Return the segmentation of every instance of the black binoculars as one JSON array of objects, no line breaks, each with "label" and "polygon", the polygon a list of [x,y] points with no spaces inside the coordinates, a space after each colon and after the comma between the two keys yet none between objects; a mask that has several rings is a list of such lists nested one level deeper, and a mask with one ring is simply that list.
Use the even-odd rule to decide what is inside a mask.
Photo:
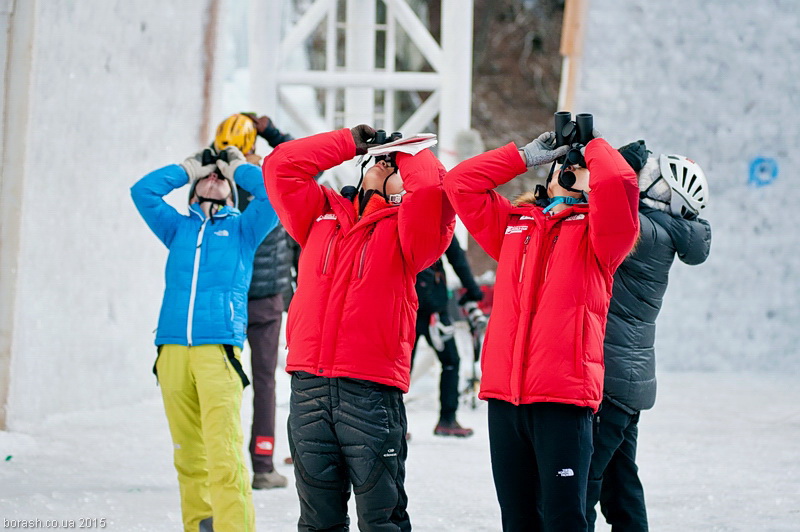
[{"label": "black binoculars", "polygon": [[[397,131],[386,137],[386,131],[380,129],[375,132],[375,136],[366,144],[371,144],[375,146],[379,146],[382,144],[387,144],[403,138],[403,134]],[[395,167],[394,160],[394,152],[387,155],[375,155],[375,161],[385,161]]]},{"label": "black binoculars", "polygon": [[368,144],[376,145],[380,145],[384,144],[398,140],[402,138],[402,133],[398,132],[393,132],[391,135],[387,136],[387,131],[380,129],[375,132],[375,136],[373,138]]},{"label": "black binoculars", "polygon": [[205,166],[212,164],[215,164],[217,160],[221,160],[228,163],[228,155],[226,151],[217,152],[211,148],[207,148],[203,150],[201,160],[202,165]]},{"label": "black binoculars", "polygon": [[588,113],[580,113],[575,116],[575,121],[573,121],[571,113],[567,111],[559,111],[554,114],[554,118],[556,139],[556,147],[567,145],[572,147],[567,154],[559,158],[558,162],[563,164],[572,165],[585,166],[585,162],[580,150],[584,146],[593,139],[593,115]]},{"label": "black binoculars", "polygon": [[[367,144],[374,145],[381,145],[398,140],[402,138],[402,133],[398,132],[393,132],[388,137],[385,130],[380,129],[376,131],[375,135],[371,141]],[[381,155],[375,156],[375,161],[385,161],[394,166],[393,154],[388,154],[386,155]]]}]

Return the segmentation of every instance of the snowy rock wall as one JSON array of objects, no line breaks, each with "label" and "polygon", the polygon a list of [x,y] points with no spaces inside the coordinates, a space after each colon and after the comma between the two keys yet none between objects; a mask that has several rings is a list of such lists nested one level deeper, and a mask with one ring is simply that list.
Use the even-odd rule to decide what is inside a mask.
[{"label": "snowy rock wall", "polygon": [[648,0],[591,0],[587,20],[583,59],[575,111],[595,113],[595,124],[616,147],[642,137],[654,153],[683,153],[701,164],[710,180],[711,202],[706,214],[713,228],[712,254],[706,264],[694,268],[677,263],[672,272],[671,283],[658,325],[657,350],[661,369],[800,371],[800,211],[795,206],[800,128],[800,13],[794,0],[726,0],[653,2]]},{"label": "snowy rock wall", "polygon": [[[150,370],[155,357],[153,336],[164,283],[162,274],[167,252],[141,219],[131,202],[129,188],[137,179],[152,169],[181,160],[198,147],[202,105],[203,41],[207,2],[146,0],[37,1],[27,171],[25,176],[16,312],[12,352],[8,428],[21,430],[48,414],[116,405],[159,394]],[[186,189],[170,196],[173,205],[185,203]]]}]

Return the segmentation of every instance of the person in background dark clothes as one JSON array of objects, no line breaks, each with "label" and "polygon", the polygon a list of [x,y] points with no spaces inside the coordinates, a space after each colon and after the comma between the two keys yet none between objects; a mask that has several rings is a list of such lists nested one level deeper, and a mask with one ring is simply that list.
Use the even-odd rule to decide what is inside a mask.
[{"label": "person in background dark clothes", "polygon": [[[419,307],[416,323],[416,338],[412,357],[415,355],[420,336],[424,336],[429,345],[435,350],[442,366],[440,382],[440,417],[433,434],[444,436],[468,437],[473,434],[473,429],[462,427],[456,420],[459,395],[458,391],[460,359],[453,333],[453,325],[447,309],[449,298],[446,275],[441,257],[432,266],[418,273],[415,286],[419,302]],[[466,292],[458,301],[459,306],[471,301],[477,302],[482,300],[484,296],[474,279],[465,253],[454,236],[452,242],[444,254],[458,276]]]},{"label": "person in background dark clothes", "polygon": [[679,156],[648,157],[642,141],[624,146],[620,151],[638,175],[641,197],[639,216],[641,232],[637,245],[615,273],[604,346],[605,365],[604,398],[594,423],[594,446],[587,493],[587,520],[591,531],[596,519],[595,507],[599,499],[602,512],[614,532],[648,531],[648,526],[643,489],[635,462],[640,411],[651,408],[655,403],[656,385],[654,340],[656,320],[667,288],[669,271],[676,255],[684,264],[695,265],[704,262],[710,252],[711,232],[709,223],[697,217],[708,201],[708,188],[702,170],[694,162]]},{"label": "person in background dark clothes", "polygon": [[[275,374],[277,362],[282,315],[285,306],[283,294],[291,294],[291,279],[292,253],[288,236],[280,223],[266,237],[257,249],[254,258],[252,278],[248,295],[248,314],[247,337],[251,350],[251,359],[253,379],[253,417],[249,447],[254,475],[252,485],[253,489],[265,489],[287,487],[287,478],[276,471],[273,463],[276,407],[275,390]],[[244,153],[249,163],[261,166],[261,157],[255,153],[256,135],[261,136],[273,147],[292,139],[291,135],[280,132],[267,116],[258,117],[250,112],[231,116],[221,123],[217,130],[214,147],[218,150],[230,145],[238,146]],[[239,189],[240,209],[244,212],[249,203],[250,195]]]}]

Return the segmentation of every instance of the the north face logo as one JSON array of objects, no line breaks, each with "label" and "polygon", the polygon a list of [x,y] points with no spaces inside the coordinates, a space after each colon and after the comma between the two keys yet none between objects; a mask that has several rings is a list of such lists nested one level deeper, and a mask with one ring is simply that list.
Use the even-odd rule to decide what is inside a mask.
[{"label": "the north face logo", "polygon": [[581,220],[585,218],[585,214],[575,214],[564,219],[564,221],[570,221]]},{"label": "the north face logo", "polygon": [[274,447],[274,437],[257,436],[256,439],[255,450],[255,454],[260,455],[272,455]]},{"label": "the north face logo", "polygon": [[332,213],[328,213],[320,216],[316,219],[317,222],[325,220],[336,220],[337,218],[336,214]]},{"label": "the north face logo", "polygon": [[226,237],[229,236],[229,232],[226,230],[220,230],[214,232],[215,235],[220,236]]},{"label": "the north face logo", "polygon": [[506,235],[518,233],[522,233],[524,231],[528,229],[528,226],[507,226],[505,232]]},{"label": "the north face logo", "polygon": [[564,477],[570,477],[574,476],[574,471],[570,468],[565,468],[557,472],[557,476]]}]

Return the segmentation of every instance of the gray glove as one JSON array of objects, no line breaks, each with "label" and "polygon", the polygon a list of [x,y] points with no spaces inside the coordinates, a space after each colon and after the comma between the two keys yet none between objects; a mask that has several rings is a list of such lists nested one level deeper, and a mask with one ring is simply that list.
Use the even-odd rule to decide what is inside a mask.
[{"label": "gray glove", "polygon": [[569,149],[568,146],[555,147],[556,141],[556,136],[554,132],[550,131],[542,134],[536,139],[522,148],[526,161],[526,166],[531,167],[549,163],[566,154]]},{"label": "gray glove", "polygon": [[228,162],[221,159],[216,160],[216,166],[225,178],[229,179],[232,183],[236,183],[234,177],[237,168],[243,164],[247,164],[246,158],[238,148],[234,146],[227,146],[224,151],[227,155]]},{"label": "gray glove", "polygon": [[190,183],[194,183],[200,179],[204,178],[211,174],[217,167],[213,164],[202,166],[202,155],[203,151],[202,150],[185,159],[180,165],[187,173]]}]

